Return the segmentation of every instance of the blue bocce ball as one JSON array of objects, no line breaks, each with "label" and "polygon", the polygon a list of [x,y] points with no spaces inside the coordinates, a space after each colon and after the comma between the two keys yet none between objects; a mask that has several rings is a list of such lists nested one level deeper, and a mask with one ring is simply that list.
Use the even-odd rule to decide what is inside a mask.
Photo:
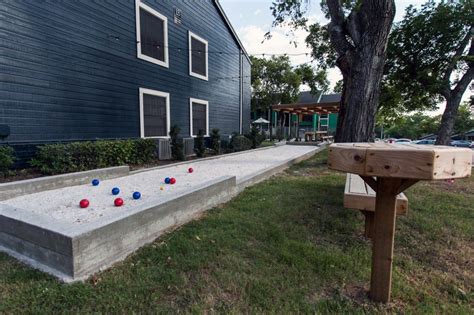
[{"label": "blue bocce ball", "polygon": [[141,198],[141,193],[137,191],[138,192],[134,192],[133,195],[133,199],[137,200]]},{"label": "blue bocce ball", "polygon": [[116,187],[115,186],[112,190],[112,194],[114,195],[118,195],[120,193],[120,189]]},{"label": "blue bocce ball", "polygon": [[93,187],[94,186],[98,186],[100,182],[98,179],[93,179],[92,182]]}]

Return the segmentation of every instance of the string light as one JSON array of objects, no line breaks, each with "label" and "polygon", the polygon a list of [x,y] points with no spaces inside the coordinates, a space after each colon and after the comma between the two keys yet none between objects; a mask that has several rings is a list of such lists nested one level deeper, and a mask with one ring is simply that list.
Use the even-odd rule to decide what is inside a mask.
[{"label": "string light", "polygon": [[[132,41],[136,44],[151,45],[157,49],[166,48],[171,49],[175,49],[179,52],[186,51],[188,52],[195,51],[201,54],[202,50],[198,49],[193,50],[188,48],[181,47],[177,47],[162,45],[154,43],[143,43],[139,41],[134,40]],[[248,54],[251,56],[260,56],[264,57],[269,56],[271,57],[276,56],[301,56],[303,55],[308,56],[308,53],[263,53],[259,54]],[[246,76],[215,77],[209,81],[227,80],[231,81],[238,82],[245,78],[252,78],[248,75]],[[240,51],[235,53],[236,52],[214,51],[209,51],[208,49],[207,54],[232,55],[243,55],[243,52]],[[108,38],[113,40],[117,42],[125,42],[118,36],[110,34]],[[251,82],[242,80],[242,83],[250,84]],[[297,67],[301,65],[307,64],[308,62],[293,66]],[[313,62],[314,60],[309,61]]]},{"label": "string light", "polygon": [[[195,50],[183,47],[178,47],[162,45],[155,45],[157,43],[149,42],[133,41],[137,44],[153,46],[159,49],[162,47],[170,49],[175,49],[179,52],[184,51],[195,51],[199,53],[199,54],[204,51],[195,48]],[[252,53],[248,56],[263,56],[261,57],[270,56],[270,57],[277,56],[308,56],[310,55],[306,52],[302,53]],[[241,52],[232,52],[218,51],[208,50],[207,52],[208,54],[231,55],[241,55]],[[119,36],[109,35],[109,37],[117,41],[121,40]]]}]

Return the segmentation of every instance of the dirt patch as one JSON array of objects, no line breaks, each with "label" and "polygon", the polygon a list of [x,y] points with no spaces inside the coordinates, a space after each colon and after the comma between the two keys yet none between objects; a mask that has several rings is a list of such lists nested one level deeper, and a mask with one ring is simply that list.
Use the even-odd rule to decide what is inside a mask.
[{"label": "dirt patch", "polygon": [[435,181],[428,183],[432,186],[438,189],[454,193],[467,194],[471,195],[473,193],[474,189],[474,180],[473,180],[469,178],[467,179],[457,179],[450,181],[451,180],[439,181]]},{"label": "dirt patch", "polygon": [[10,175],[4,176],[0,176],[0,183],[4,183],[17,181],[30,179],[42,177],[47,176],[39,172],[39,170],[35,169],[22,169],[24,170],[12,171]]}]

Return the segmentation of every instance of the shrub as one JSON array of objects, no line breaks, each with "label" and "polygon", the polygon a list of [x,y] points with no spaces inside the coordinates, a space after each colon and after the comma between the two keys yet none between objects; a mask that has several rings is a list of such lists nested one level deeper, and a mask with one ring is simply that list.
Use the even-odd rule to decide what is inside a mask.
[{"label": "shrub", "polygon": [[201,129],[200,129],[194,143],[195,144],[195,148],[194,150],[197,156],[199,157],[203,157],[205,154],[206,149],[204,135],[205,135],[205,131]]},{"label": "shrub", "polygon": [[241,151],[248,150],[252,148],[252,143],[247,137],[240,135],[234,135],[232,138],[230,145],[231,145],[233,151],[238,152],[236,151]]},{"label": "shrub", "polygon": [[134,164],[140,164],[149,163],[155,158],[157,149],[157,144],[155,140],[153,139],[139,139],[134,141],[135,148],[134,153],[135,154],[134,159]]},{"label": "shrub", "polygon": [[171,139],[171,143],[172,155],[175,160],[181,160],[181,161],[185,160],[185,156],[183,150],[183,145],[182,140],[183,139],[179,138],[180,129],[177,125],[173,125],[170,129],[170,130],[169,134]]},{"label": "shrub", "polygon": [[9,146],[0,146],[0,175],[4,176],[5,175],[6,175],[15,162],[15,153],[13,148]]},{"label": "shrub", "polygon": [[221,141],[220,137],[221,137],[219,133],[219,129],[215,128],[211,130],[211,136],[210,134],[211,140],[211,148],[215,155],[216,153],[216,155],[220,154],[221,145]]},{"label": "shrub", "polygon": [[108,167],[129,164],[141,164],[149,162],[155,158],[156,144],[154,140],[150,139],[133,139],[128,140],[102,140],[94,142],[89,141],[81,142],[75,142],[64,144],[53,144],[40,146],[36,155],[30,162],[31,165],[38,168],[43,174],[57,174],[71,172],[83,171],[98,168]]},{"label": "shrub", "polygon": [[70,172],[73,167],[72,156],[67,150],[65,144],[52,144],[38,147],[38,150],[35,157],[29,162],[33,167],[37,167],[42,173],[47,174],[56,174],[61,173]]},{"label": "shrub", "polygon": [[257,148],[265,139],[265,135],[259,131],[257,127],[253,125],[250,131],[246,136],[251,142],[252,148]]}]

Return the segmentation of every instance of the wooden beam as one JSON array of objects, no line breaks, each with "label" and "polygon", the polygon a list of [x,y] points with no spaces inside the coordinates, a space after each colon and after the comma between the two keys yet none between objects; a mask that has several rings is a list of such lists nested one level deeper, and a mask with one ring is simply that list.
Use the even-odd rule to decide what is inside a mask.
[{"label": "wooden beam", "polygon": [[370,187],[376,192],[377,192],[377,182],[374,177],[368,176],[360,176],[364,181]]},{"label": "wooden beam", "polygon": [[374,220],[373,250],[372,257],[372,266],[371,277],[370,296],[374,301],[386,303],[390,301],[392,273],[392,268],[394,241],[396,213],[396,204],[397,192],[402,180],[397,178],[386,178],[380,177],[377,181],[376,208]]},{"label": "wooden beam", "polygon": [[415,184],[420,180],[416,179],[404,179],[401,184],[397,191],[399,192],[397,193],[401,193],[410,187]]}]

